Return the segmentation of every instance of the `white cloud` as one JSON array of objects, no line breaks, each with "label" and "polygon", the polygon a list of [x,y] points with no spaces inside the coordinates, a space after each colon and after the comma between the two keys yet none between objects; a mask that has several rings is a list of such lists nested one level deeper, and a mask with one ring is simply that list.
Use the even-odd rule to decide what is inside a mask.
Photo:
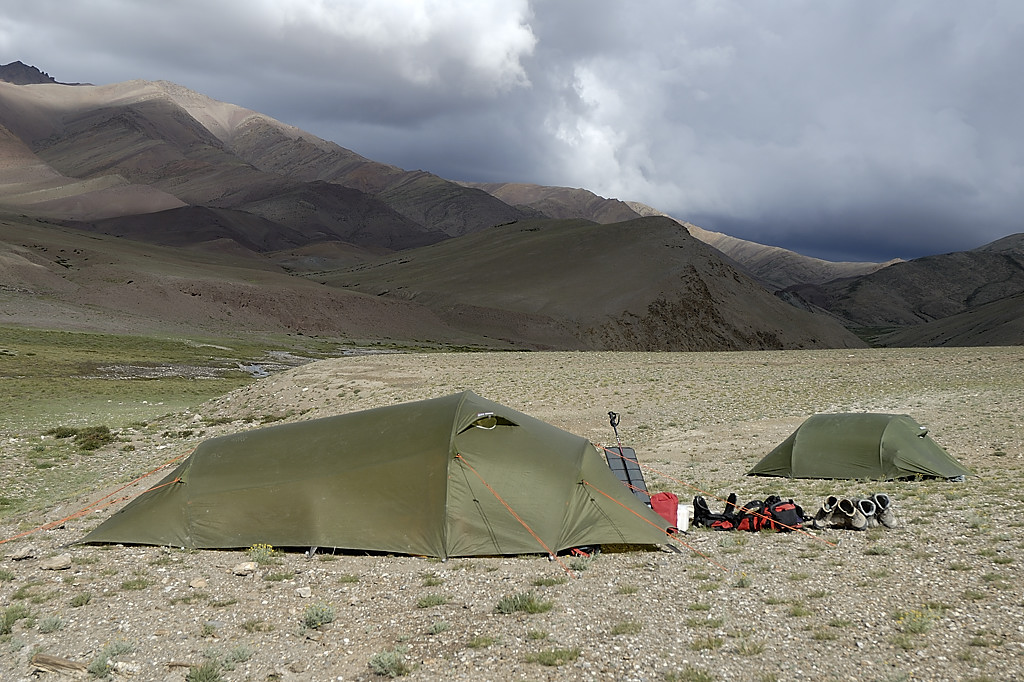
[{"label": "white cloud", "polygon": [[344,60],[356,56],[360,68],[372,62],[377,70],[390,70],[411,85],[449,87],[445,79],[457,78],[463,87],[495,92],[528,85],[528,78],[520,60],[532,52],[536,41],[528,24],[530,8],[525,0],[502,0],[487,2],[476,0],[341,0],[331,1],[289,0],[263,3],[263,10],[280,32],[280,47],[308,55],[311,61],[327,60],[327,67],[358,77]]},{"label": "white cloud", "polygon": [[[1024,4],[1011,0],[859,0],[759,2],[740,0],[650,0],[640,3],[603,0],[181,0],[170,2],[131,0],[27,0],[0,4],[0,44],[12,59],[34,64],[59,80],[102,82],[140,78],[172,80],[212,96],[256,109],[377,159],[458,179],[505,180],[585,187],[606,196],[640,200],[679,216],[746,231],[738,236],[791,246],[862,230],[864,242],[883,253],[899,247],[892,234],[967,235],[974,244],[1021,229],[1024,140],[1018,133],[1024,90],[1017,87],[1019,64],[1024,63]],[[900,230],[887,223],[898,213]]]}]

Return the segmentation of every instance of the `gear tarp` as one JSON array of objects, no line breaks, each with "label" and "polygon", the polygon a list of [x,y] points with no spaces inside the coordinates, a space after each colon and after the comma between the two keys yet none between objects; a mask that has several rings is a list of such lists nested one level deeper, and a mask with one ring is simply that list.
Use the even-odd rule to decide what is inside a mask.
[{"label": "gear tarp", "polygon": [[556,552],[585,544],[664,544],[668,523],[638,500],[612,473],[598,449],[585,439],[467,391],[459,394],[302,422],[268,427],[205,441],[166,478],[106,520],[79,542],[142,544],[197,548],[243,548],[258,544],[376,551],[442,557]]}]

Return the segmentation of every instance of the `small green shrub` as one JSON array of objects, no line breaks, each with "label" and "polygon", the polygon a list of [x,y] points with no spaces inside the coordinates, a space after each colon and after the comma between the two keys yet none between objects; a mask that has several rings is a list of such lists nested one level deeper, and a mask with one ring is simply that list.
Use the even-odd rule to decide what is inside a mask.
[{"label": "small green shrub", "polygon": [[279,558],[276,556],[277,552],[272,545],[260,543],[248,547],[247,554],[250,560],[260,565],[279,563]]},{"label": "small green shrub", "polygon": [[273,630],[273,626],[260,619],[250,619],[243,622],[242,626],[245,631],[250,633],[263,632],[268,632]]},{"label": "small green shrub", "polygon": [[223,677],[220,665],[215,661],[207,661],[199,665],[191,667],[185,677],[186,682],[222,682]]},{"label": "small green shrub", "polygon": [[438,594],[430,594],[420,598],[417,602],[417,608],[427,608],[447,604],[449,601],[448,597]]},{"label": "small green shrub", "polygon": [[714,682],[715,678],[705,671],[690,665],[688,665],[680,670],[666,673],[664,677],[664,682]]},{"label": "small green shrub", "polygon": [[70,601],[70,606],[76,608],[84,606],[90,603],[92,599],[92,594],[89,592],[83,592],[74,596]]},{"label": "small green shrub", "polygon": [[30,610],[22,604],[13,604],[5,609],[0,620],[0,635],[6,635],[11,633],[15,624],[20,620],[30,617]]},{"label": "small green shrub", "polygon": [[641,623],[634,621],[623,621],[614,625],[611,630],[611,635],[632,635],[639,634],[643,628]]},{"label": "small green shrub", "polygon": [[44,435],[51,435],[58,439],[62,439],[71,438],[77,435],[78,429],[71,427],[60,426],[44,431]]},{"label": "small green shrub", "polygon": [[423,574],[422,578],[423,582],[423,586],[429,587],[442,585],[444,583],[444,579],[438,576],[432,572],[428,572]]},{"label": "small green shrub", "polygon": [[129,590],[133,591],[142,590],[148,587],[153,583],[147,577],[139,576],[125,581],[121,583],[121,588],[125,590]]},{"label": "small green shrub", "polygon": [[710,635],[705,635],[695,638],[691,644],[691,649],[696,651],[707,650],[712,650],[720,648],[725,641],[721,638]]},{"label": "small green shrub", "polygon": [[221,608],[233,605],[238,603],[238,599],[233,597],[228,597],[222,599],[216,600],[212,600],[208,602],[211,607],[217,608]]},{"label": "small green shrub", "polygon": [[335,612],[334,607],[328,604],[320,603],[316,603],[309,606],[304,610],[302,622],[303,626],[310,629],[319,629],[325,625],[334,621],[335,617]]},{"label": "small green shrub", "polygon": [[766,648],[765,642],[752,642],[744,640],[737,644],[736,653],[743,656],[756,656],[762,654]]},{"label": "small green shrub", "polygon": [[368,665],[373,673],[382,676],[393,678],[407,675],[414,669],[405,660],[406,647],[397,647],[397,648],[377,653],[370,658]]},{"label": "small green shrub", "polygon": [[87,672],[96,677],[104,678],[110,675],[113,669],[113,663],[118,656],[124,655],[134,651],[134,646],[129,643],[122,641],[116,641],[107,644],[103,647],[97,656],[87,667]]},{"label": "small green shrub", "polygon": [[13,581],[15,577],[14,573],[8,569],[2,568],[0,571],[0,582],[6,582]]},{"label": "small green shrub", "polygon": [[114,441],[116,437],[106,425],[89,427],[78,430],[74,437],[74,442],[81,450],[90,451],[98,449],[109,443]]},{"label": "small green shrub", "polygon": [[540,600],[531,592],[514,595],[507,595],[501,598],[496,606],[495,610],[499,613],[506,614],[517,612],[524,612],[533,614],[547,612],[553,607],[553,602],[549,600]]},{"label": "small green shrub", "polygon": [[527,662],[534,662],[545,666],[556,667],[577,660],[580,654],[580,649],[577,647],[569,649],[553,649],[540,651],[527,657]]},{"label": "small green shrub", "polygon": [[922,609],[902,612],[897,612],[893,614],[893,619],[897,621],[897,627],[901,632],[909,634],[924,634],[931,630],[935,622],[939,617],[936,611],[926,607]]},{"label": "small green shrub", "polygon": [[434,622],[428,629],[427,634],[436,635],[448,631],[451,627],[450,623],[442,620]]},{"label": "small green shrub", "polygon": [[40,633],[47,634],[63,629],[64,623],[62,619],[56,616],[47,616],[38,622],[37,629]]},{"label": "small green shrub", "polygon": [[470,648],[485,648],[497,643],[497,638],[491,636],[479,635],[474,637],[467,643]]},{"label": "small green shrub", "polygon": [[281,571],[279,572],[273,572],[263,575],[263,581],[279,582],[288,580],[295,576],[294,571]]}]

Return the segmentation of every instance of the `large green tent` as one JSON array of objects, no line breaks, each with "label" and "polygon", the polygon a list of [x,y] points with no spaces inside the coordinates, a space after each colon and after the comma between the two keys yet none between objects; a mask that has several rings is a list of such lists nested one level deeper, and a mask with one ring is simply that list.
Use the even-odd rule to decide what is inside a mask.
[{"label": "large green tent", "polygon": [[779,476],[799,478],[890,480],[917,477],[954,478],[971,474],[927,435],[928,431],[908,415],[865,413],[846,413],[842,414],[818,414],[809,418],[791,435],[762,459],[746,475]]},{"label": "large green tent", "polygon": [[80,541],[203,548],[241,548],[259,544],[380,551],[440,557],[554,552],[582,545],[611,544],[656,544],[665,542],[668,523],[648,508],[614,476],[596,447],[587,440],[468,392],[304,422],[279,425],[207,440],[159,484],[135,499]]}]

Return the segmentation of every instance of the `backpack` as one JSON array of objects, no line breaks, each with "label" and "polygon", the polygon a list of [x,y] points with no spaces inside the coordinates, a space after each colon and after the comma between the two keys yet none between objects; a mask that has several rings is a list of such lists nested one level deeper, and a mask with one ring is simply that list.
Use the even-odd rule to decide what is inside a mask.
[{"label": "backpack", "polygon": [[779,499],[767,507],[767,514],[770,518],[768,524],[771,530],[782,532],[801,529],[803,524],[804,516],[803,509],[791,499],[787,500]]},{"label": "backpack", "polygon": [[734,492],[729,496],[724,512],[720,514],[712,513],[703,497],[694,497],[694,524],[711,528],[715,530],[740,530],[754,532],[765,530],[784,532],[802,528],[803,518],[803,509],[791,500],[783,500],[777,496],[770,496],[764,500],[753,500],[741,506],[736,504],[736,496]]}]

